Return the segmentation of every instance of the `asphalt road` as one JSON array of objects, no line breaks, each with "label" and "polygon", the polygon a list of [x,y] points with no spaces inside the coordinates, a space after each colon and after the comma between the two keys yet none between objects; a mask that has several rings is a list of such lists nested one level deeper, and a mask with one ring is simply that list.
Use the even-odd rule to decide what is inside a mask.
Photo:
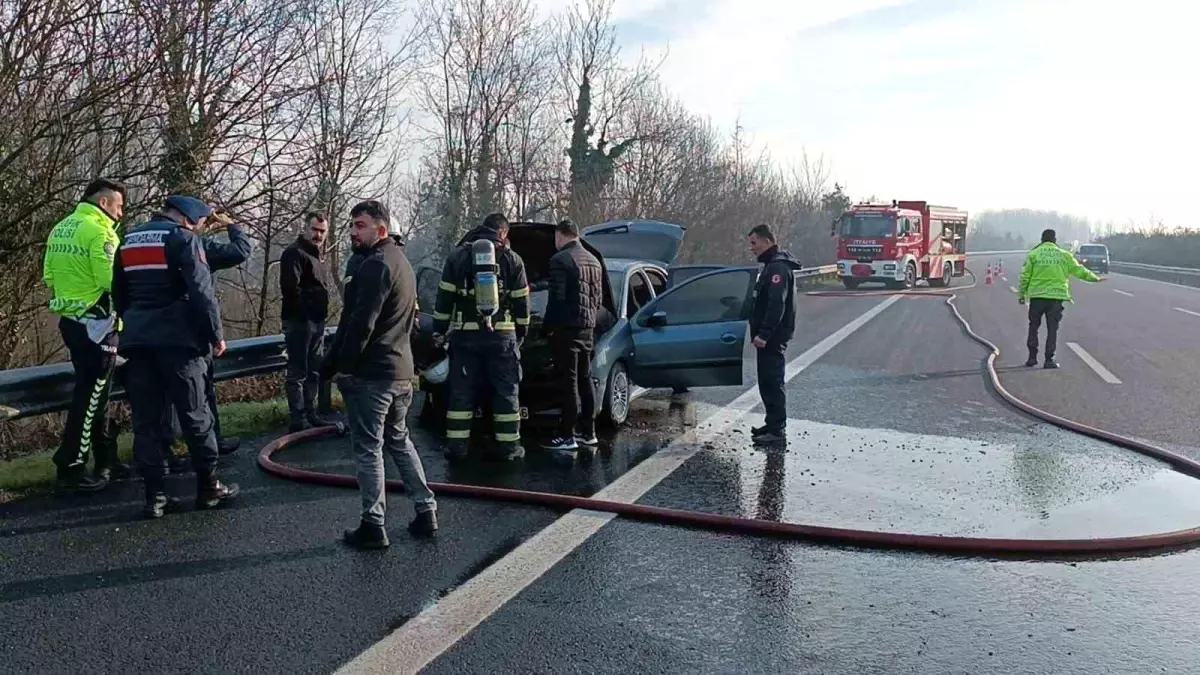
[{"label": "asphalt road", "polygon": [[[425,673],[497,672],[1189,672],[1199,650],[1191,628],[1200,580],[1200,553],[1188,552],[1132,560],[1056,562],[965,560],[761,540],[617,520],[602,526],[532,583],[500,590],[509,600],[472,630],[446,633],[447,647]],[[735,410],[745,387],[650,396],[639,402],[629,428],[605,437],[598,456],[567,463],[535,450],[515,469],[484,463],[450,470],[436,454],[437,440],[416,430],[431,478],[590,495],[679,445],[682,433],[700,434],[689,460],[646,492],[643,503],[769,519],[898,531],[986,536],[1108,536],[1174,529],[1200,523],[1200,484],[1167,471],[1160,464],[1047,427],[1002,406],[983,385],[980,348],[964,337],[938,299],[902,299],[832,345],[829,337],[882,299],[804,298],[800,300],[801,325],[789,357],[821,351],[789,384],[790,442],[787,453],[750,448],[743,430],[761,419],[757,411],[713,437],[706,422]],[[137,486],[87,500],[36,500],[0,507],[0,658],[6,672],[330,672],[463,592],[467,579],[486,580],[517,548],[560,516],[547,510],[442,498],[442,531],[435,543],[412,541],[401,530],[411,511],[400,495],[391,497],[392,549],[377,555],[342,550],[335,537],[357,517],[354,492],[290,484],[261,474],[246,453],[234,459],[226,475],[248,489],[240,503],[229,511],[184,514],[152,523],[137,520]],[[1057,413],[1147,438],[1187,447],[1193,409],[1158,390],[1182,386],[1197,362],[1185,339],[1190,315],[1171,308],[1200,308],[1200,291],[1118,279],[1078,290],[1063,327],[1060,371],[1005,369],[1005,382],[1014,392]],[[1001,344],[1006,367],[1023,361],[1023,316],[1006,282],[964,291],[959,304],[981,333]],[[332,471],[350,470],[344,440],[289,450],[285,461]],[[1064,344],[1075,341],[1122,381],[1109,385]],[[1134,369],[1124,347],[1155,355],[1167,365]],[[1020,263],[1005,259],[1012,286]]]}]

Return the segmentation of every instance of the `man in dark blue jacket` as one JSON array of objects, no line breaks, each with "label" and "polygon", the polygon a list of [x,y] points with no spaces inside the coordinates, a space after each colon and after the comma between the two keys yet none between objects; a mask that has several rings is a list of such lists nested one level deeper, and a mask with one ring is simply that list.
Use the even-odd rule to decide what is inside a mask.
[{"label": "man in dark blue jacket", "polygon": [[216,464],[218,452],[211,413],[204,393],[208,356],[220,357],[226,349],[211,273],[201,238],[195,233],[212,214],[212,208],[197,198],[176,195],[167,198],[164,209],[147,223],[128,233],[118,250],[114,270],[113,295],[117,310],[124,323],[119,350],[126,359],[126,384],[133,417],[134,457],[146,486],[145,516],[157,518],[178,507],[178,501],[166,497],[163,458],[165,405],[175,407],[197,477],[197,508],[214,508],[237,494],[239,486],[222,484],[217,478]]},{"label": "man in dark blue jacket", "polygon": [[[206,222],[205,235],[211,235],[221,228],[227,228],[228,242],[224,244],[210,236],[202,237],[203,246],[209,269],[213,272],[237,267],[249,259],[253,249],[251,241],[244,227],[232,221],[225,212],[217,212]],[[221,429],[215,391],[213,359],[208,358],[206,379],[206,398],[213,420],[213,428],[217,441],[220,455],[228,455],[240,448],[240,438],[223,436]],[[184,473],[185,461],[174,461],[172,446],[181,429],[173,408],[168,405],[165,433],[165,454],[170,459],[169,466],[171,473]]]},{"label": "man in dark blue jacket", "polygon": [[753,293],[754,298],[753,313],[750,323],[752,342],[757,351],[757,380],[766,413],[764,426],[752,428],[752,438],[757,443],[774,443],[786,440],[785,434],[787,418],[785,384],[786,354],[788,342],[794,334],[795,321],[794,272],[802,267],[791,254],[778,248],[774,234],[767,224],[760,224],[752,229],[748,235],[751,250],[763,266]]}]

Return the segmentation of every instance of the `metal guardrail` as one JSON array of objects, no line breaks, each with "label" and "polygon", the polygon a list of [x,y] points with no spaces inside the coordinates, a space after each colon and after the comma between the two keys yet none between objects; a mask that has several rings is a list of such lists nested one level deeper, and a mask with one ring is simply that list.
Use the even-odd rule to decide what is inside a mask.
[{"label": "metal guardrail", "polygon": [[1200,269],[1154,265],[1110,260],[1110,270],[1138,277],[1179,285],[1193,287],[1200,287]]},{"label": "metal guardrail", "polygon": [[[62,411],[69,407],[74,383],[74,372],[71,363],[60,363],[51,365],[0,371],[0,422]],[[280,371],[286,366],[286,349],[283,335],[271,335],[232,341],[227,344],[227,351],[221,358],[214,360],[214,380],[223,381]],[[122,367],[117,368],[110,400],[123,400],[126,396]],[[326,340],[330,341],[333,331],[331,327],[326,334]]]},{"label": "metal guardrail", "polygon": [[1188,276],[1195,276],[1200,277],[1200,269],[1154,265],[1111,260],[1110,267],[1124,267],[1139,270],[1171,274],[1178,274]]}]

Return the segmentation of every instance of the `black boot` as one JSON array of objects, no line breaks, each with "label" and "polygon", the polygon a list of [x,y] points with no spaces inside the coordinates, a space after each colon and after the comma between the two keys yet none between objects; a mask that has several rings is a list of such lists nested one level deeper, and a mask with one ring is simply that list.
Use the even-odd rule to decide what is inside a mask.
[{"label": "black boot", "polygon": [[1036,355],[1030,355],[1025,363],[1025,367],[1035,367],[1037,364],[1037,359]]},{"label": "black boot", "polygon": [[372,524],[362,521],[356,530],[344,530],[343,541],[348,545],[359,550],[373,550],[387,548],[390,544],[384,526]]},{"label": "black boot", "polygon": [[99,480],[110,482],[114,480],[125,480],[133,475],[132,469],[129,465],[118,462],[110,465],[96,468],[94,472],[95,477]]},{"label": "black boot", "polygon": [[218,450],[220,456],[225,456],[234,453],[240,448],[241,442],[240,437],[231,437],[221,438],[218,442]]},{"label": "black boot", "polygon": [[151,519],[163,518],[166,513],[179,513],[182,509],[182,503],[177,498],[169,497],[164,492],[160,491],[153,494],[148,494],[144,505],[143,512],[144,517]]},{"label": "black boot", "polygon": [[1047,357],[1044,363],[1044,369],[1058,369],[1059,365],[1057,361],[1052,357]]},{"label": "black boot", "polygon": [[289,433],[295,433],[309,429],[311,425],[307,419],[303,417],[293,417],[289,425]]},{"label": "black boot", "polygon": [[315,428],[336,426],[337,422],[328,420],[314,413],[311,413],[307,415],[306,421],[310,426]]},{"label": "black boot", "polygon": [[56,489],[61,493],[94,493],[105,489],[108,485],[108,480],[101,478],[92,478],[82,471],[72,471],[66,472],[59,470],[56,480]]},{"label": "black boot", "polygon": [[514,461],[522,459],[525,455],[525,451],[523,447],[520,443],[510,442],[496,443],[494,451],[494,455],[502,461]]},{"label": "black boot", "polygon": [[468,455],[468,442],[456,439],[448,441],[445,447],[444,452],[445,457],[449,460],[454,461],[465,459]]},{"label": "black boot", "polygon": [[408,526],[408,531],[415,536],[432,536],[438,529],[438,524],[436,511],[417,512],[415,517]]},{"label": "black boot", "polygon": [[202,473],[198,475],[197,488],[197,500],[196,505],[197,509],[212,509],[233,498],[241,491],[237,484],[223,484],[217,479],[215,473]]}]

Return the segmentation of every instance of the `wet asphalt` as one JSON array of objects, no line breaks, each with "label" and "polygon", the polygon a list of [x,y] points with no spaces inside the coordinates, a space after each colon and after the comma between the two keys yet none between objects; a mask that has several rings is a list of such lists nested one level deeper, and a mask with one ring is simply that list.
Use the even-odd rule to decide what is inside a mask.
[{"label": "wet asphalt", "polygon": [[[430,665],[426,672],[1190,672],[1200,648],[1192,634],[1200,553],[1189,551],[1127,560],[1042,562],[958,559],[763,540],[617,519]],[[553,521],[559,515],[543,509],[442,498],[442,532],[434,542],[411,540],[402,529],[411,512],[402,495],[390,495],[392,547],[383,554],[345,551],[335,538],[357,518],[354,492],[294,484],[264,475],[245,449],[229,462],[225,477],[242,483],[245,496],[229,511],[184,514],[152,523],[137,520],[137,484],[88,499],[35,499],[0,507],[0,659],[6,672],[331,672]],[[791,438],[786,451],[753,449],[738,430],[714,441],[645,496],[643,503],[783,521],[935,534],[1038,537],[1138,535],[1200,524],[1200,485],[1132,454],[1063,433],[1002,407],[982,382],[979,347],[964,338],[939,300],[907,299],[895,304],[789,383]],[[520,467],[481,461],[449,468],[437,454],[437,439],[415,428],[431,479],[590,495],[716,412],[742,391],[741,387],[673,395],[656,392],[638,402],[628,428],[605,436],[597,456],[569,461],[532,449]],[[1021,371],[1014,391],[1058,412],[1106,410],[1122,392],[1071,379],[1093,374],[1064,349],[1061,372]],[[870,307],[878,299],[801,298],[802,325],[790,353],[794,357]],[[1005,286],[966,291],[960,305],[988,338],[1023,344],[1020,315],[993,318],[1017,302]],[[309,468],[349,472],[346,441],[335,439],[288,450],[281,459]],[[1192,422],[1160,406],[1158,416],[1139,420],[1138,433],[1185,441]],[[1129,298],[1110,291],[1095,303]]]}]

